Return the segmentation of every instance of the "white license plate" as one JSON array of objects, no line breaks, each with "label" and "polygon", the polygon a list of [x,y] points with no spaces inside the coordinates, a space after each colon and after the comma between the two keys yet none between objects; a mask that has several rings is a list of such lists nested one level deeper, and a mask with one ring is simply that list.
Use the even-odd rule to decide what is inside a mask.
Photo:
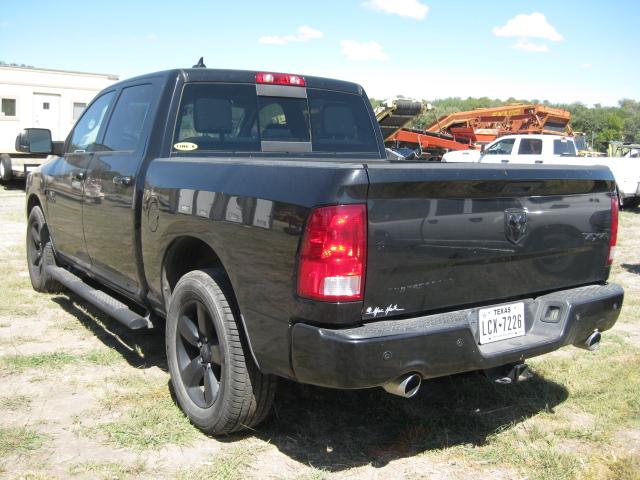
[{"label": "white license plate", "polygon": [[525,311],[523,302],[508,304],[479,310],[479,321],[478,325],[480,334],[479,343],[484,344],[525,335]]}]

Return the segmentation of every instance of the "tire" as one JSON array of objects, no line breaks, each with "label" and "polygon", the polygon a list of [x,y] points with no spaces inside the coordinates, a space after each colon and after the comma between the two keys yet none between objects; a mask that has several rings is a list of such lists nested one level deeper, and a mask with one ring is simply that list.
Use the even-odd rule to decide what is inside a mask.
[{"label": "tire", "polygon": [[623,205],[621,206],[625,209],[632,209],[637,208],[640,203],[640,198],[636,197],[631,197],[633,198],[628,198],[623,200]]},{"label": "tire", "polygon": [[222,271],[208,269],[193,271],[184,275],[177,284],[171,296],[166,326],[166,347],[171,381],[178,403],[193,424],[206,433],[214,435],[227,434],[255,426],[261,422],[270,411],[275,394],[276,380],[274,376],[261,374],[243,342],[240,326],[233,311],[229,284]]},{"label": "tire", "polygon": [[619,210],[622,210],[624,207],[624,197],[622,193],[616,185],[616,190],[615,192],[617,197],[618,205]]},{"label": "tire", "polygon": [[61,290],[62,286],[46,272],[46,267],[50,265],[56,265],[55,257],[44,215],[40,207],[36,206],[31,211],[28,218],[26,240],[27,261],[31,283],[34,289],[39,292],[53,293]]},{"label": "tire", "polygon": [[10,181],[13,177],[13,173],[12,169],[11,158],[6,154],[2,154],[0,157],[0,181],[5,183]]}]

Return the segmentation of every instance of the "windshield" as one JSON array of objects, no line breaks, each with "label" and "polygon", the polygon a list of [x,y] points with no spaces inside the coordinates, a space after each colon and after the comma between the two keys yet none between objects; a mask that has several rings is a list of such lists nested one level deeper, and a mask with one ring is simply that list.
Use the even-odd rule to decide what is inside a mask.
[{"label": "windshield", "polygon": [[363,97],[359,95],[308,88],[302,92],[301,98],[258,95],[254,84],[231,84],[195,83],[186,85],[183,92],[173,143],[173,151],[278,152],[325,152],[378,153],[378,146],[373,125]]}]

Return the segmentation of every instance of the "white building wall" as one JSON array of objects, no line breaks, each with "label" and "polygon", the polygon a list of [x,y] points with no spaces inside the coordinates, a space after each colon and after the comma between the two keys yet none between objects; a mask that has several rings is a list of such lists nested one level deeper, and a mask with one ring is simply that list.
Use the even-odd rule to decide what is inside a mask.
[{"label": "white building wall", "polygon": [[0,99],[16,99],[16,116],[5,116],[0,109],[0,153],[15,153],[14,147],[15,139],[22,129],[29,127],[49,128],[52,132],[53,140],[65,140],[75,121],[73,117],[74,103],[87,105],[99,91],[117,81],[118,77],[111,75],[74,72],[7,66],[0,66]]}]

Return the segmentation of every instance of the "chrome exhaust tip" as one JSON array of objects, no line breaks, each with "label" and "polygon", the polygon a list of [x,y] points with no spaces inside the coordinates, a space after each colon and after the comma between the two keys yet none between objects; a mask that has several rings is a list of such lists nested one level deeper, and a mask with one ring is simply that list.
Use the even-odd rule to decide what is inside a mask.
[{"label": "chrome exhaust tip", "polygon": [[421,386],[422,380],[421,375],[415,374],[408,374],[400,377],[388,383],[383,385],[384,390],[392,394],[406,398],[410,398],[416,395]]},{"label": "chrome exhaust tip", "polygon": [[601,333],[597,330],[596,330],[591,334],[582,342],[576,343],[575,346],[589,351],[593,351],[599,348],[601,339]]}]

